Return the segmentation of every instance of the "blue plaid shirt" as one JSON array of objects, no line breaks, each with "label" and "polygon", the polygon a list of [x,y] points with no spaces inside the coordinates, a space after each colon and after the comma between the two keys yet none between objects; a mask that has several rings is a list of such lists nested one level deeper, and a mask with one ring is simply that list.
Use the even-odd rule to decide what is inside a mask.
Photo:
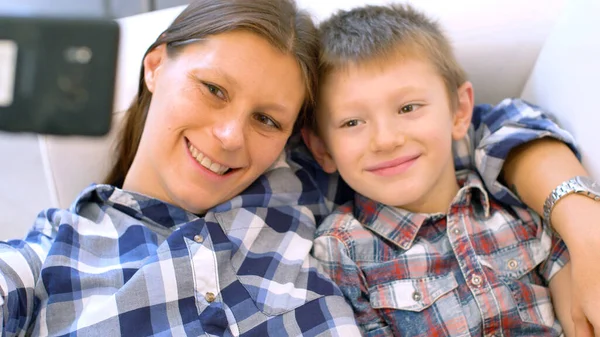
[{"label": "blue plaid shirt", "polygon": [[[353,198],[353,192],[335,175],[326,175],[311,158],[296,134],[273,167],[240,195],[216,207],[200,217],[158,200],[105,185],[92,186],[83,191],[68,210],[51,209],[41,212],[26,239],[0,243],[0,330],[3,336],[42,335],[114,336],[183,336],[355,336],[359,334],[351,309],[336,286],[322,272],[321,266],[309,255],[316,226],[337,205]],[[559,128],[536,108],[518,100],[505,100],[497,106],[477,106],[468,140],[455,146],[457,168],[477,167],[492,195],[507,203],[518,203],[517,198],[497,180],[505,156],[515,146],[542,137],[551,136],[566,142],[574,148],[572,137]]]}]

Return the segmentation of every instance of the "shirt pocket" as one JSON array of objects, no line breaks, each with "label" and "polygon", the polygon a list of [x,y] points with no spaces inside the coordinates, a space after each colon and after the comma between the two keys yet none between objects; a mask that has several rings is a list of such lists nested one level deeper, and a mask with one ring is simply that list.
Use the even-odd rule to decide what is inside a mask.
[{"label": "shirt pocket", "polygon": [[[234,314],[247,315],[247,310],[257,310],[268,316],[282,315],[295,310],[314,300],[330,295],[337,295],[336,288],[331,280],[318,274],[316,261],[310,255],[314,230],[299,236],[297,232],[287,229],[278,231],[266,224],[264,219],[255,214],[266,214],[273,209],[257,208],[252,212],[246,209],[238,209],[214,215],[232,246],[231,255],[220,254],[219,266],[220,278],[228,283],[234,281],[230,278],[234,276],[246,292],[251,302],[241,299],[246,295],[241,292],[236,293],[236,299],[232,299],[231,303],[240,303],[235,306]],[[293,224],[296,220],[283,216],[279,218],[272,218],[272,222],[288,220]],[[308,230],[295,228],[295,231]]]},{"label": "shirt pocket", "polygon": [[442,276],[398,280],[370,287],[369,292],[370,303],[373,308],[381,310],[380,312],[384,317],[388,325],[396,329],[395,333],[401,335],[427,335],[433,329],[444,327],[452,336],[468,336],[468,324],[456,291],[458,287],[458,283],[453,273]]},{"label": "shirt pocket", "polygon": [[523,242],[500,250],[494,254],[477,257],[483,266],[490,268],[504,285],[518,311],[520,317],[523,322],[549,327],[553,327],[555,323],[555,316],[548,287],[537,273],[537,267],[548,258],[551,242],[546,242],[542,239]]}]

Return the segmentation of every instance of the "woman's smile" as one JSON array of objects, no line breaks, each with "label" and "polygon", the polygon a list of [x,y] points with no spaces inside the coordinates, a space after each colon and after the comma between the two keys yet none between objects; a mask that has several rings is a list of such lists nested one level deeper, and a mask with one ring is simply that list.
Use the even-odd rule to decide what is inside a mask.
[{"label": "woman's smile", "polygon": [[189,153],[196,162],[205,168],[216,174],[221,176],[231,171],[231,170],[235,170],[228,166],[220,163],[215,160],[210,158],[210,157],[199,150],[186,138],[186,143]]}]

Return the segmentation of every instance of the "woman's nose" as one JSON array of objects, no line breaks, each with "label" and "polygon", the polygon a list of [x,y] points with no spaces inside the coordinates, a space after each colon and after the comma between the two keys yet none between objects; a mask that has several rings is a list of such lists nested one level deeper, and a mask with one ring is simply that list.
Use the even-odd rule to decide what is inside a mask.
[{"label": "woman's nose", "polygon": [[219,141],[224,149],[230,151],[234,151],[239,149],[243,147],[244,143],[243,126],[243,121],[240,120],[239,116],[231,116],[234,117],[216,123],[213,127],[213,134]]}]

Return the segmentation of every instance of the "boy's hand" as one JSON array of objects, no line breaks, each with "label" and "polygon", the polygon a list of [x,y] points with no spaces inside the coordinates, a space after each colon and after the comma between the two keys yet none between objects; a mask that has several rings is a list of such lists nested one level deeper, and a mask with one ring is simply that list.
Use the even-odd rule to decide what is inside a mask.
[{"label": "boy's hand", "polygon": [[553,226],[561,228],[562,237],[568,248],[571,259],[571,293],[572,297],[571,308],[572,317],[575,327],[575,337],[600,337],[600,276],[600,203],[584,196],[576,195],[569,195],[556,204],[551,217]]},{"label": "boy's hand", "polygon": [[[588,254],[592,250],[581,250],[583,254],[579,256],[573,256],[573,264],[571,272],[572,274],[572,317],[575,328],[575,336],[580,337],[596,337],[600,336],[600,311],[597,304],[600,302],[600,279],[598,276],[600,272],[598,261],[600,261],[600,254]],[[591,264],[590,261],[597,261]],[[588,257],[582,256],[587,254]]]}]

